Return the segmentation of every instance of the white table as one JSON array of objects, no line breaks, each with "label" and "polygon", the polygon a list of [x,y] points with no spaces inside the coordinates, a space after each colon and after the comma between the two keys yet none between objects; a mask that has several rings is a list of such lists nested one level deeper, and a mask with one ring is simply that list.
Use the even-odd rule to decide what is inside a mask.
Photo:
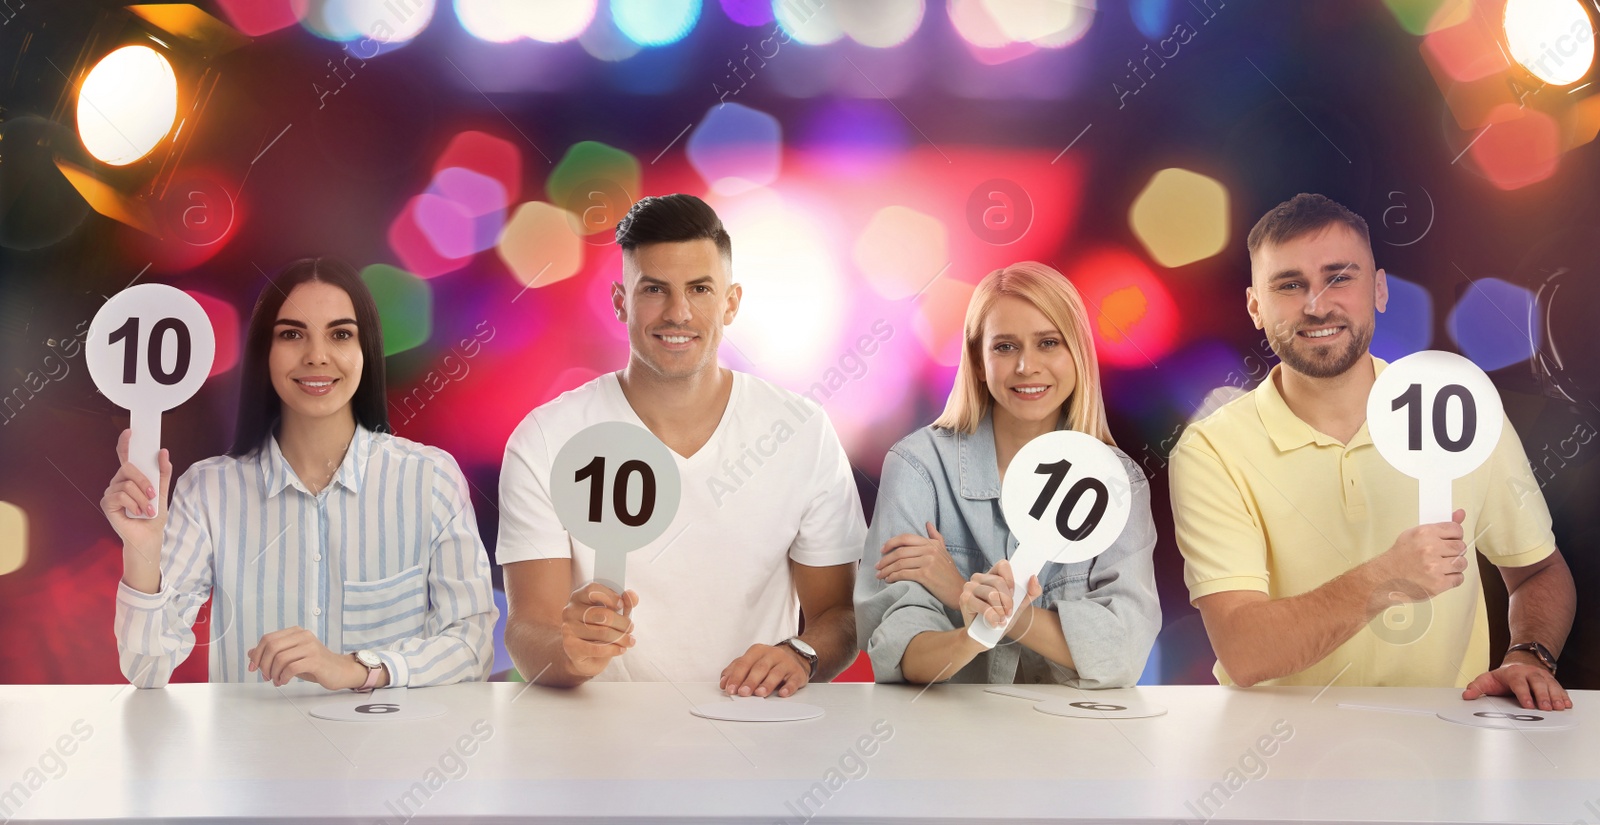
[{"label": "white table", "polygon": [[[1537,733],[1475,729],[1424,716],[1338,709],[1339,701],[1418,706],[1459,700],[1455,690],[1148,687],[1138,695],[1170,709],[1163,717],[1120,721],[1068,719],[1035,712],[1028,702],[984,693],[981,686],[815,685],[797,697],[827,710],[820,720],[768,724],[713,722],[689,714],[689,706],[718,699],[713,685],[593,684],[567,691],[509,683],[480,683],[408,692],[448,706],[448,714],[428,720],[355,723],[314,720],[305,709],[329,695],[312,685],[177,685],[156,691],[114,686],[0,686],[0,821],[267,821],[414,822],[542,820],[730,822],[842,822],[1119,821],[1123,822],[1226,821],[1600,823],[1600,692],[1574,693],[1577,730]],[[1277,726],[1282,743],[1261,761],[1253,751]],[[881,742],[869,757],[856,752],[877,723]],[[1040,686],[1039,691],[1081,699],[1069,688]]]}]

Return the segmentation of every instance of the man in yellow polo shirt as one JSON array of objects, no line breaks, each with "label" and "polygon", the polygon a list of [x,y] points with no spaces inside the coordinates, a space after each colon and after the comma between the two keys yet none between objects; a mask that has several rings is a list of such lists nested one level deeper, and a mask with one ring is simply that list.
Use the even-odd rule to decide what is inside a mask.
[{"label": "man in yellow polo shirt", "polygon": [[[1417,481],[1388,466],[1373,445],[1364,419],[1368,394],[1385,363],[1368,352],[1377,313],[1387,304],[1385,273],[1375,268],[1365,220],[1324,196],[1301,194],[1269,211],[1248,235],[1253,284],[1246,291],[1248,313],[1281,361],[1259,387],[1189,427],[1172,454],[1171,487],[1176,529],[1192,603],[1199,609],[1218,660],[1214,673],[1222,684],[1457,686],[1466,698],[1514,694],[1525,709],[1564,710],[1572,704],[1555,677],[1555,662],[1571,626],[1576,598],[1572,578],[1554,542],[1549,512],[1509,420],[1491,458],[1472,474],[1453,482],[1453,521],[1416,526]],[[1482,554],[1498,568],[1510,593],[1511,647],[1501,667],[1489,671],[1488,626],[1477,565],[1469,549]]]}]

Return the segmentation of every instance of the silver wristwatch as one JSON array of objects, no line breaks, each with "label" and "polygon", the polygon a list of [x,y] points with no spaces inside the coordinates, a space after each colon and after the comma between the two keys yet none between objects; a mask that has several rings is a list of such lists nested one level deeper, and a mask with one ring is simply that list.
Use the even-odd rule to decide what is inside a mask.
[{"label": "silver wristwatch", "polygon": [[808,679],[814,677],[818,666],[819,657],[814,648],[797,636],[785,640],[779,643],[792,649],[802,657],[809,665]]}]

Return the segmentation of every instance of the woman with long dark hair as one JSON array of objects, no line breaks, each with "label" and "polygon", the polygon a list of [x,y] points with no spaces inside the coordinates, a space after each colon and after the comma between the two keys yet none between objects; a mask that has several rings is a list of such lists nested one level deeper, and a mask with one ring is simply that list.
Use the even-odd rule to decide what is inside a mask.
[{"label": "woman with long dark hair", "polygon": [[160,452],[160,492],[128,461],[128,430],[117,443],[121,467],[102,497],[102,510],[123,541],[124,574],[118,590],[115,625],[122,671],[138,687],[162,687],[196,644],[191,626],[202,603],[211,598],[210,680],[214,682],[269,681],[280,686],[297,677],[333,690],[436,685],[489,676],[496,609],[486,553],[480,540],[462,472],[449,454],[393,435],[387,418],[381,329],[374,297],[350,265],[324,258],[291,262],[263,291],[251,315],[242,367],[240,404],[234,444],[227,454],[196,463],[179,479],[168,511],[169,456]]}]

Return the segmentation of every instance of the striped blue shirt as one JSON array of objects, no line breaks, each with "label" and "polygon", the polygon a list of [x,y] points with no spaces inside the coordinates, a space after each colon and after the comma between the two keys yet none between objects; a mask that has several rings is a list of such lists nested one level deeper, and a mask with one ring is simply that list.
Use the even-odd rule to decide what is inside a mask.
[{"label": "striped blue shirt", "polygon": [[260,682],[261,672],[247,673],[248,653],[266,633],[297,626],[311,631],[332,651],[348,653],[370,648],[386,662],[393,687],[416,687],[487,678],[494,662],[492,636],[497,617],[487,554],[480,539],[463,475],[449,453],[391,435],[374,433],[359,426],[336,474],[321,494],[314,495],[299,481],[273,437],[260,451],[243,458],[220,456],[195,463],[179,480],[171,500],[161,556],[160,592],[148,595],[119,583],[115,623],[122,672],[137,687],[162,687],[197,642],[192,627],[200,606],[211,596],[209,677],[211,682]]}]

